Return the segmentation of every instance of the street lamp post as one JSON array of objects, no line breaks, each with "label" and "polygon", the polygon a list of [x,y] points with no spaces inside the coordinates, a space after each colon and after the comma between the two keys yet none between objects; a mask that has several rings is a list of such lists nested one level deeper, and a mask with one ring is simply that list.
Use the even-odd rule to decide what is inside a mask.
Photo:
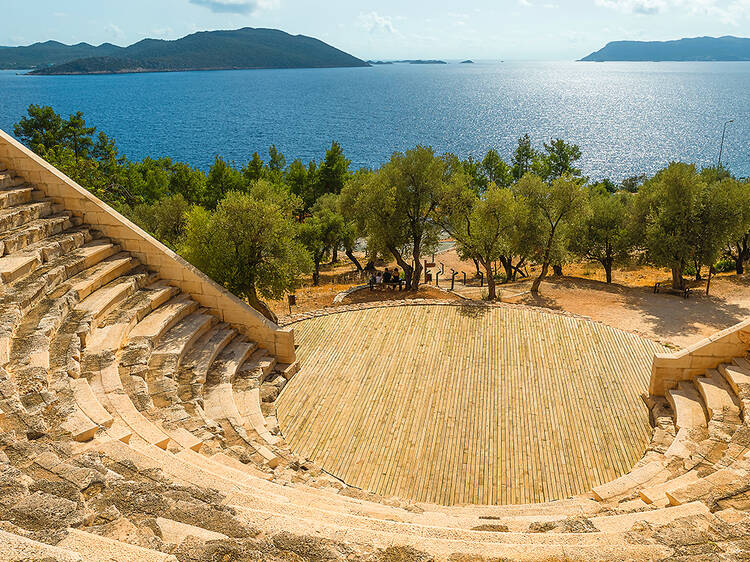
[{"label": "street lamp post", "polygon": [[725,122],[723,128],[722,136],[721,140],[719,156],[717,165],[717,169],[721,167],[721,163],[723,152],[723,146],[725,138],[726,131],[727,125],[734,122],[734,119],[730,119]]}]

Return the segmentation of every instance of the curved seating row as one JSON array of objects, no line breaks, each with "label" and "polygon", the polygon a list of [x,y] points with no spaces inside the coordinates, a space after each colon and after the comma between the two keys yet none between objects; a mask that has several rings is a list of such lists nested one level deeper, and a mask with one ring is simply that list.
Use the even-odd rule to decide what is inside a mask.
[{"label": "curved seating row", "polygon": [[[416,549],[442,561],[462,556],[520,559],[664,559],[676,553],[673,545],[653,540],[633,541],[633,529],[678,525],[682,521],[706,521],[712,524],[736,518],[732,493],[740,494],[749,471],[744,408],[750,389],[750,364],[741,359],[669,389],[666,399],[650,398],[656,430],[647,453],[630,473],[583,496],[539,505],[446,507],[378,497],[350,488],[289,451],[274,426],[270,402],[298,367],[277,364],[275,358],[203,309],[188,295],[162,281],[131,256],[31,187],[0,171],[0,472],[9,493],[0,495],[0,557],[10,560],[45,558],[60,560],[188,560],[180,545],[226,544],[253,533],[272,538],[284,533],[328,541],[352,554],[398,547]],[[45,515],[18,515],[38,498],[57,506]],[[38,534],[29,521],[43,521],[53,532]],[[168,497],[180,507],[167,511],[158,507]],[[118,533],[118,524],[131,524],[131,534]],[[85,505],[86,516],[65,518]]]}]

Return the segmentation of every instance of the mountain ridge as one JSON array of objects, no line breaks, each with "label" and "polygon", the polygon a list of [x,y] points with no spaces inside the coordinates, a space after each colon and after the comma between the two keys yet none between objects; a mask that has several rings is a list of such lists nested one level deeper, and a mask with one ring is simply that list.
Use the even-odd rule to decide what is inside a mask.
[{"label": "mountain ridge", "polygon": [[280,30],[248,27],[235,30],[200,31],[175,40],[144,39],[126,47],[121,47],[107,43],[97,46],[87,44],[65,45],[54,40],[23,47],[0,47],[0,69],[33,69],[29,74],[46,75],[90,74],[110,74],[114,73],[276,68],[320,68],[369,66],[366,62],[317,39],[302,35],[291,35]]},{"label": "mountain ridge", "polygon": [[584,57],[580,61],[604,62],[609,61],[651,61],[655,62],[668,61],[750,61],[750,38],[745,38],[727,35],[719,37],[704,36],[665,41],[615,41],[607,43],[603,48]]}]

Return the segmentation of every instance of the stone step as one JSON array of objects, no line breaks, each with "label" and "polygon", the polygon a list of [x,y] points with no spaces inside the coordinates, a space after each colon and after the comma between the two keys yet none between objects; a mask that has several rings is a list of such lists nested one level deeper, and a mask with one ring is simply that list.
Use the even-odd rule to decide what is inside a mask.
[{"label": "stone step", "polygon": [[11,188],[23,184],[24,180],[18,176],[14,176],[12,172],[8,171],[2,171],[0,174],[0,189]]},{"label": "stone step", "polygon": [[245,422],[245,425],[255,432],[270,445],[275,445],[282,439],[271,434],[268,430],[265,424],[265,420],[261,408],[260,389],[256,388],[247,390],[234,390],[234,398],[239,414]]},{"label": "stone step", "polygon": [[240,368],[255,351],[257,348],[257,344],[246,340],[242,337],[238,337],[225,347],[213,363],[211,368],[208,373],[207,380],[208,384],[228,383],[232,382]]},{"label": "stone step", "polygon": [[161,517],[156,517],[156,524],[160,531],[162,539],[165,543],[180,544],[188,537],[194,537],[202,541],[224,540],[229,538],[227,535],[169,519]]},{"label": "stone step", "polygon": [[101,427],[108,428],[113,425],[114,419],[107,411],[98,400],[92,390],[87,379],[82,378],[78,379],[70,379],[69,384],[76,402],[79,407],[92,422]]},{"label": "stone step", "polygon": [[7,255],[20,251],[42,240],[59,234],[74,227],[79,221],[71,216],[69,212],[62,213],[53,215],[32,221],[22,226],[8,231],[0,235],[0,256]]},{"label": "stone step", "polygon": [[123,387],[118,368],[115,362],[103,367],[90,379],[97,398],[113,415],[122,420],[125,425],[144,440],[165,450],[170,441],[169,435],[159,427],[144,416],[135,406]]},{"label": "stone step", "polygon": [[118,307],[102,319],[97,329],[93,330],[87,342],[85,356],[96,356],[115,353],[124,345],[126,338],[132,327],[152,312],[174,297],[179,293],[179,289],[161,281],[138,291],[126,300]]},{"label": "stone step", "polygon": [[219,324],[202,336],[186,353],[181,364],[181,370],[178,380],[178,395],[184,401],[188,401],[202,398],[203,389],[208,371],[216,358],[221,352],[237,334],[236,330],[225,324]]},{"label": "stone step", "polygon": [[138,323],[130,332],[129,339],[144,338],[149,340],[155,345],[166,332],[188,315],[194,312],[198,308],[198,304],[185,294],[180,294],[151,313]]},{"label": "stone step", "polygon": [[77,404],[75,404],[73,410],[67,414],[65,421],[61,423],[61,428],[65,431],[71,434],[72,438],[78,442],[84,442],[89,441],[94,438],[100,427],[87,416]]},{"label": "stone step", "polygon": [[58,546],[52,546],[8,532],[0,530],[0,560],[8,562],[28,562],[33,561],[66,562],[82,562],[83,559],[80,554],[72,550]]},{"label": "stone step", "polygon": [[729,384],[735,394],[741,399],[750,397],[750,362],[744,359],[737,359],[731,364],[723,364],[719,365],[718,370],[724,377]]},{"label": "stone step", "polygon": [[252,356],[245,361],[241,368],[242,371],[257,374],[260,383],[262,383],[267,379],[274,369],[276,365],[276,359],[268,354],[267,350],[259,349],[252,354]]},{"label": "stone step", "polygon": [[75,277],[71,281],[71,289],[77,293],[80,302],[96,291],[139,265],[139,263],[126,252],[120,252],[101,261]]},{"label": "stone step", "polygon": [[696,470],[691,470],[683,474],[659,484],[642,489],[638,492],[640,497],[645,503],[661,506],[667,505],[669,502],[667,498],[666,493],[692,483],[696,481],[700,478]]},{"label": "stone step", "polygon": [[677,507],[663,508],[651,511],[647,511],[609,516],[601,516],[590,519],[591,523],[601,532],[627,532],[638,522],[646,522],[654,526],[659,526],[668,524],[679,518],[697,515],[706,515],[710,513],[709,509],[703,502],[691,502]]},{"label": "stone step", "polygon": [[156,276],[143,268],[134,268],[128,274],[122,275],[96,291],[84,299],[76,306],[75,310],[86,315],[90,320],[92,330],[96,327],[99,319],[110,313],[113,309],[140,289],[157,281]]},{"label": "stone step", "polygon": [[23,226],[32,221],[49,216],[58,210],[53,201],[48,199],[0,210],[0,233],[5,233],[10,230]]},{"label": "stone step", "polygon": [[66,537],[56,544],[57,546],[77,553],[88,562],[134,561],[143,562],[177,562],[176,558],[172,555],[126,543],[75,529],[68,529]]},{"label": "stone step", "polygon": [[275,370],[289,382],[300,370],[300,365],[298,361],[293,362],[295,363],[287,364],[276,364]]},{"label": "stone step", "polygon": [[149,370],[154,371],[163,371],[166,376],[173,376],[185,354],[195,341],[205,334],[217,321],[215,317],[204,310],[190,314],[164,334],[159,344],[152,352],[149,363]]},{"label": "stone step", "polygon": [[738,470],[734,468],[725,468],[712,473],[707,476],[679,488],[665,492],[670,504],[675,506],[706,499],[712,496],[719,497],[723,494],[727,494],[727,490],[735,489],[743,486],[749,475],[748,470]]},{"label": "stone step", "polygon": [[31,202],[33,199],[33,187],[24,184],[12,187],[3,187],[0,191],[0,209],[3,209]]},{"label": "stone step", "polygon": [[0,259],[0,279],[6,284],[11,283],[35,270],[43,264],[70,253],[91,242],[93,238],[89,230],[78,227],[74,227],[29,245],[19,252],[8,253]]},{"label": "stone step", "polygon": [[705,377],[698,377],[695,381],[698,389],[708,412],[709,418],[721,421],[740,422],[740,410],[739,403],[730,386],[718,370],[712,369],[707,371]]},{"label": "stone step", "polygon": [[707,427],[707,421],[700,396],[694,384],[686,381],[678,382],[677,388],[668,390],[666,394],[669,402],[675,415],[675,425],[677,429],[686,428]]},{"label": "stone step", "polygon": [[593,488],[592,492],[596,501],[605,501],[619,497],[630,493],[659,477],[666,478],[664,461],[653,461],[643,466],[638,468],[614,480],[599,486]]}]

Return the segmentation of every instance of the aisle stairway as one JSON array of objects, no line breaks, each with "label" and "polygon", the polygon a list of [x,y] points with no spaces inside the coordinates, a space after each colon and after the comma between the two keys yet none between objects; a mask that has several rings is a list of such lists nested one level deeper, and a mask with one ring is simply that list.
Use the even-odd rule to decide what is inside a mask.
[{"label": "aisle stairway", "polygon": [[711,548],[737,549],[750,524],[746,515],[750,443],[745,404],[750,404],[750,362],[740,358],[670,387],[665,396],[649,396],[655,430],[649,450],[629,474],[575,498],[535,505],[446,507],[378,497],[350,488],[289,451],[273,420],[272,402],[298,366],[278,363],[272,354],[165,279],[103,234],[6,169],[0,175],[0,512],[0,557],[4,560],[215,560],[347,559],[378,560],[458,559],[459,554],[481,559],[664,559],[688,552],[659,529],[678,529],[695,551],[695,537],[719,528],[720,536],[709,535]]}]

